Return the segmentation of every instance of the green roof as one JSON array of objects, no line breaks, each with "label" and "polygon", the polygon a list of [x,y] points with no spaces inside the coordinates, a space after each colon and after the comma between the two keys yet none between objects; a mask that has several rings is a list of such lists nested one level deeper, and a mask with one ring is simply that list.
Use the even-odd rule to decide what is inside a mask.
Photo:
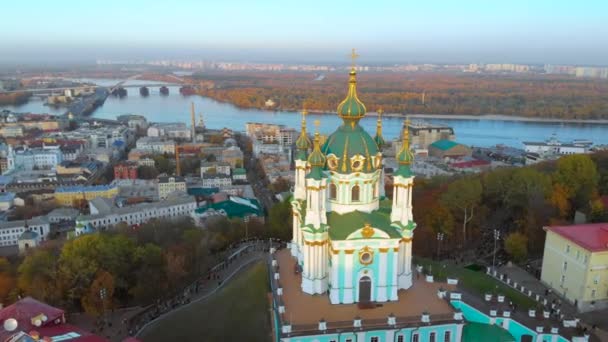
[{"label": "green roof", "polygon": [[224,212],[228,218],[243,218],[247,216],[262,216],[262,213],[259,202],[255,199],[232,196],[229,199],[221,202],[209,204],[209,205],[196,209],[195,212],[199,214],[211,209]]},{"label": "green roof", "polygon": [[443,151],[446,151],[455,147],[459,145],[459,144],[455,142],[450,140],[443,139],[432,143],[430,146],[439,149]]},{"label": "green roof", "polygon": [[338,105],[337,109],[338,115],[344,119],[359,119],[366,114],[366,110],[365,106],[362,101],[360,101],[357,95],[356,86],[356,73],[353,69],[349,74],[349,86],[347,95],[345,99]]},{"label": "green roof", "polygon": [[338,159],[337,169],[335,171],[339,173],[352,173],[351,166],[351,156],[360,155],[366,158],[361,172],[373,172],[375,168],[371,160],[371,156],[375,156],[378,152],[378,146],[372,137],[357,123],[353,124],[349,123],[345,123],[337,128],[337,130],[329,136],[321,149],[325,155],[334,154]]},{"label": "green roof", "polygon": [[329,212],[328,215],[329,235],[332,240],[344,240],[352,233],[364,227],[367,222],[374,228],[381,230],[388,234],[392,238],[400,238],[401,236],[399,229],[391,225],[390,218],[391,201],[383,201],[380,208],[370,213],[358,211],[343,214],[339,214],[334,212]]},{"label": "green roof", "polygon": [[393,173],[394,176],[401,176],[405,178],[409,178],[409,177],[413,176],[413,174],[409,165],[406,165],[402,164],[401,166],[400,164],[396,172]]},{"label": "green roof", "polygon": [[246,169],[242,168],[235,168],[233,171],[233,175],[242,175],[246,174]]}]

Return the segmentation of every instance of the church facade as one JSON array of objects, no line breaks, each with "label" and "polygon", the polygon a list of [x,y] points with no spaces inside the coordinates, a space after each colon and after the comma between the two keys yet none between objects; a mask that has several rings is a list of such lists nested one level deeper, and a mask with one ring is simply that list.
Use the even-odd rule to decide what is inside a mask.
[{"label": "church facade", "polygon": [[342,304],[398,301],[397,291],[412,287],[412,239],[416,225],[412,216],[412,197],[413,176],[409,168],[414,158],[409,148],[409,135],[406,127],[403,146],[397,157],[399,167],[394,176],[394,201],[384,198],[382,139],[382,123],[379,115],[376,136],[372,138],[358,123],[366,114],[365,105],[358,99],[356,72],[352,69],[349,76],[348,94],[338,107],[338,114],[344,122],[326,140],[321,147],[319,134],[315,133],[314,142],[310,142],[306,133],[305,114],[302,123],[302,132],[296,143],[297,152],[294,197],[292,201],[293,215],[293,238],[290,248],[302,272],[301,291],[311,295],[328,293],[331,304]]}]

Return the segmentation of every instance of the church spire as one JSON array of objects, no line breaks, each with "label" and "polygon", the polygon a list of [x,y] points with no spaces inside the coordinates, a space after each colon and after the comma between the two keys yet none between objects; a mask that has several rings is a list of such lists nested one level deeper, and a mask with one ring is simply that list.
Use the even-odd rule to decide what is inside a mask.
[{"label": "church spire", "polygon": [[311,142],[307,134],[306,127],[306,116],[309,112],[305,109],[303,109],[302,112],[301,131],[300,135],[296,141],[297,154],[296,158],[300,160],[306,160],[307,153],[311,146]]},{"label": "church spire", "polygon": [[379,148],[382,148],[383,145],[385,145],[385,142],[382,135],[382,115],[384,111],[381,107],[377,112],[378,114],[377,125],[376,130],[376,134],[374,138],[375,141]]},{"label": "church spire", "polygon": [[338,105],[337,110],[338,115],[346,122],[352,120],[357,123],[365,114],[366,110],[365,105],[358,99],[356,87],[357,83],[355,65],[355,60],[360,56],[355,51],[355,49],[352,49],[351,57],[352,61],[351,70],[349,74],[349,79],[348,92],[346,98]]},{"label": "church spire", "polygon": [[311,171],[306,178],[320,179],[324,177],[321,169],[325,166],[326,159],[325,155],[321,152],[320,147],[320,135],[318,131],[319,121],[315,120],[316,131],[314,138],[314,146],[312,152],[308,158],[308,162],[311,167]]},{"label": "church spire", "polygon": [[411,175],[410,165],[413,163],[414,157],[413,153],[411,152],[410,145],[409,131],[410,121],[408,117],[404,124],[403,139],[401,148],[399,152],[396,157],[399,165],[399,167],[396,174],[406,177],[410,177]]}]

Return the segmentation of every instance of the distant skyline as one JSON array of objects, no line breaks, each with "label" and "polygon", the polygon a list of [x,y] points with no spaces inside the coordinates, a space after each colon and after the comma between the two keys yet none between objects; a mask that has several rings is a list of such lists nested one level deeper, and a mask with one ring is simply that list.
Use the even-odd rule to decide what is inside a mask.
[{"label": "distant skyline", "polygon": [[360,64],[397,63],[502,63],[608,65],[608,2],[604,1],[523,0],[499,1],[475,0],[447,1],[280,1],[276,0],[174,1],[111,0],[95,1],[60,0],[56,1],[24,0],[3,3],[0,25],[0,63],[52,65],[62,63],[92,63],[97,59],[197,59],[248,62],[326,63],[345,62],[351,48],[355,47],[360,52]]}]

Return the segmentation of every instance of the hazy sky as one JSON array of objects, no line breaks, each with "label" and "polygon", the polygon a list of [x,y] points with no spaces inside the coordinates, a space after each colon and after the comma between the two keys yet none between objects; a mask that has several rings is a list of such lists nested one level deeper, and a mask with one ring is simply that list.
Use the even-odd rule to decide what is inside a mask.
[{"label": "hazy sky", "polygon": [[120,0],[2,0],[0,21],[0,61],[92,61],[99,58],[122,59],[191,58],[247,61],[326,62],[343,61],[352,47],[356,47],[361,55],[360,63],[393,62],[492,62],[553,63],[600,65],[608,64],[608,0],[504,0],[386,1],[378,0],[324,1],[310,0],[220,0],[212,1],[164,0],[160,1]]}]

